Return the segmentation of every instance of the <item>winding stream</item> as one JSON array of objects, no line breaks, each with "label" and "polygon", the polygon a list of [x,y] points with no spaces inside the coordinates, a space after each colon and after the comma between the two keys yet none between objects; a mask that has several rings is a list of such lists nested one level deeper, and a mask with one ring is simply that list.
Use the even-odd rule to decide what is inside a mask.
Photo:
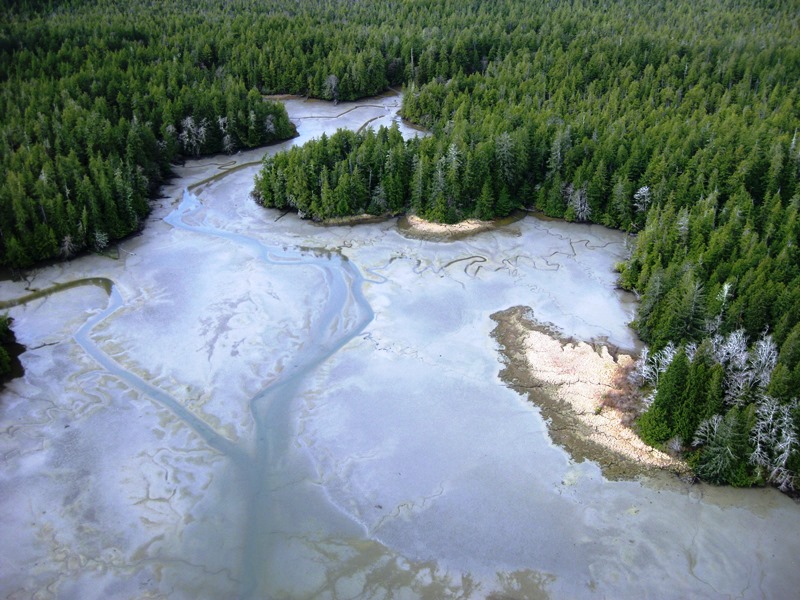
[{"label": "winding stream", "polygon": [[[27,285],[4,283],[0,303],[15,319],[18,338],[26,345],[24,378],[12,382],[0,397],[0,522],[0,596],[11,598],[332,598],[790,597],[800,584],[793,558],[800,549],[798,506],[773,490],[735,490],[683,485],[671,478],[607,482],[594,463],[577,463],[551,442],[539,411],[502,384],[490,313],[515,305],[531,305],[538,318],[579,339],[603,339],[622,349],[635,349],[637,341],[627,324],[635,315],[633,300],[615,289],[613,266],[626,253],[622,235],[599,227],[526,219],[450,243],[408,238],[392,222],[324,228],[259,208],[248,199],[258,151],[231,158],[189,162],[164,195],[143,235],[124,242],[119,260],[94,255],[34,272]],[[399,98],[390,95],[350,106],[288,100],[302,142],[324,131],[394,122]]]}]

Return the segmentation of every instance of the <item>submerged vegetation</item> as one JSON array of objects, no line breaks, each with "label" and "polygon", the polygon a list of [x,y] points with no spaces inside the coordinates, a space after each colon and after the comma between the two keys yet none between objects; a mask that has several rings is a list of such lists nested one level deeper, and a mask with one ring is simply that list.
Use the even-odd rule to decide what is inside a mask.
[{"label": "submerged vegetation", "polygon": [[640,360],[635,379],[648,393],[638,431],[648,443],[686,453],[699,475],[713,482],[746,485],[768,481],[790,490],[800,469],[798,392],[800,385],[800,87],[800,18],[791,4],[757,1],[527,3],[517,0],[477,3],[454,0],[413,0],[401,3],[276,0],[199,1],[190,3],[79,2],[17,3],[0,28],[0,73],[3,77],[2,158],[4,177],[0,184],[0,236],[3,264],[16,267],[102,245],[136,230],[147,211],[146,199],[176,158],[262,144],[291,133],[284,111],[261,95],[292,92],[341,102],[377,93],[392,85],[405,85],[402,116],[432,131],[429,137],[405,141],[396,129],[338,133],[265,160],[254,194],[266,206],[294,209],[309,218],[412,213],[434,221],[453,222],[474,216],[485,220],[524,207],[569,220],[599,223],[637,234],[630,260],[620,266],[620,284],[642,296],[636,327],[649,348]]}]

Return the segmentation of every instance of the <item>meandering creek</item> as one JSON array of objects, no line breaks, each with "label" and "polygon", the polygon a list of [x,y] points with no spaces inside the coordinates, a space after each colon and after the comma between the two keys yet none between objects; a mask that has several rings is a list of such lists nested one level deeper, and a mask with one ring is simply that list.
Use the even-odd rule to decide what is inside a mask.
[{"label": "meandering creek", "polygon": [[[118,257],[88,256],[39,270],[22,282],[3,282],[0,293],[24,345],[25,376],[10,383],[0,396],[0,598],[375,598],[792,597],[800,586],[800,508],[774,490],[736,490],[684,485],[672,476],[608,482],[593,462],[575,462],[551,440],[539,410],[498,379],[501,364],[490,315],[514,305],[531,306],[536,317],[570,336],[634,351],[638,342],[627,325],[636,315],[633,299],[615,289],[613,265],[625,256],[624,236],[603,228],[525,218],[496,229],[448,242],[410,237],[393,222],[326,228],[257,207],[248,196],[262,151],[188,162],[164,191],[143,234],[120,244]],[[286,101],[300,136],[270,152],[340,128],[395,122],[400,97],[389,95],[357,104]]]}]

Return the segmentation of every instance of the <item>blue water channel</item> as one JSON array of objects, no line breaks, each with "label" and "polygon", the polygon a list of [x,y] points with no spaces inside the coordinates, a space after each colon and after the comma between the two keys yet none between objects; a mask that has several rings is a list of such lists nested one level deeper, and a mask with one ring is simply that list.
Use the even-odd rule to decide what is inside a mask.
[{"label": "blue water channel", "polygon": [[106,290],[109,300],[105,308],[87,320],[73,335],[77,344],[109,373],[167,409],[238,470],[237,480],[245,482],[248,489],[236,491],[247,500],[245,536],[239,598],[263,598],[270,590],[266,566],[275,547],[269,536],[281,525],[275,522],[280,511],[274,492],[299,476],[285,470],[285,456],[292,441],[291,406],[301,383],[330,357],[361,333],[374,318],[374,313],[362,291],[363,277],[356,266],[340,254],[288,247],[271,246],[253,237],[216,228],[197,218],[203,207],[198,197],[186,189],[179,206],[164,219],[172,227],[198,235],[222,238],[237,245],[271,267],[283,269],[311,267],[320,271],[326,284],[317,291],[325,295],[325,302],[304,333],[305,342],[284,370],[247,402],[254,425],[252,438],[235,443],[200,418],[174,397],[123,367],[93,340],[93,331],[125,305],[125,300],[114,282],[106,278],[88,278],[57,285],[4,303],[0,308],[9,308],[80,286],[93,285]]}]

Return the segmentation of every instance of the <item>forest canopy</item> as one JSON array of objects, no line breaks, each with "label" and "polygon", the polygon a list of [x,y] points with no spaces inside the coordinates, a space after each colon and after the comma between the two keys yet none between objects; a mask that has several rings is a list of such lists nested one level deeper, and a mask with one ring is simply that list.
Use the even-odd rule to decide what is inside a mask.
[{"label": "forest canopy", "polygon": [[637,0],[552,2],[435,0],[377,1],[244,0],[155,3],[144,0],[77,2],[18,2],[7,8],[0,30],[2,180],[0,184],[0,261],[11,268],[104,245],[141,227],[149,195],[178,158],[259,145],[292,134],[284,110],[262,96],[285,92],[344,102],[403,85],[403,117],[432,131],[429,137],[405,141],[396,129],[339,133],[266,159],[254,192],[264,206],[293,209],[315,220],[369,212],[382,215],[412,212],[435,221],[497,217],[520,207],[571,220],[598,223],[635,233],[631,258],[620,266],[620,284],[642,297],[636,328],[649,347],[635,373],[649,395],[638,431],[649,443],[685,451],[705,479],[744,485],[767,481],[793,488],[800,463],[797,397],[800,384],[800,138],[800,17],[793,3],[748,0],[645,2]]},{"label": "forest canopy", "polygon": [[224,15],[218,8],[216,18],[205,19],[193,4],[161,6],[143,2],[115,3],[34,3],[43,9],[21,1],[16,12],[8,6],[0,27],[0,162],[3,176],[0,182],[0,264],[19,269],[47,259],[70,257],[85,249],[102,250],[106,245],[139,229],[149,210],[148,199],[170,171],[170,164],[181,157],[223,152],[262,145],[292,136],[293,130],[282,104],[263,100],[261,92],[205,44],[197,45]]},{"label": "forest canopy", "polygon": [[402,58],[406,80],[402,116],[433,131],[431,137],[404,141],[396,130],[339,133],[265,160],[254,191],[260,203],[321,219],[359,213],[392,214],[411,212],[435,221],[453,222],[472,217],[491,219],[521,207],[570,220],[599,223],[637,233],[631,258],[621,266],[621,284],[642,297],[636,329],[649,345],[634,375],[648,393],[638,432],[651,444],[685,452],[700,475],[711,481],[745,485],[768,481],[792,489],[800,463],[797,436],[799,416],[796,399],[800,383],[800,187],[799,93],[800,67],[798,13],[775,3],[546,3],[501,2],[493,6],[457,5],[416,39]]}]

